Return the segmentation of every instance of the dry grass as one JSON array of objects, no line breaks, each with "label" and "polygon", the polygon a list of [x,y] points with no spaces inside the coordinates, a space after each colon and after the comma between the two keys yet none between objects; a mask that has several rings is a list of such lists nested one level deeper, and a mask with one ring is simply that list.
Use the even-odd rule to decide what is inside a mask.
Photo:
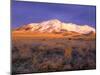
[{"label": "dry grass", "polygon": [[[86,36],[88,35],[80,35],[76,37],[77,36],[72,36],[72,34],[68,34],[66,35],[50,33],[49,34],[45,33],[41,34],[42,33],[25,32],[27,33],[21,32],[12,32],[12,71],[14,74],[19,73],[29,73],[42,72],[59,71],[63,71],[83,69],[95,69],[96,67],[96,52],[95,37],[94,35]],[[91,37],[92,36],[92,40]],[[88,41],[87,39],[88,37]]]},{"label": "dry grass", "polygon": [[65,49],[65,54],[64,52],[65,57],[71,59],[72,52],[72,48],[70,47],[69,47]]}]

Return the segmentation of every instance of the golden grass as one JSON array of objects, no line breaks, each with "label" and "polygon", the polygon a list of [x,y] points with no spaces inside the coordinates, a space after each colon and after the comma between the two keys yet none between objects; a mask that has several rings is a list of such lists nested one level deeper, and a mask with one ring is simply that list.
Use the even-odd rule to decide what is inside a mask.
[{"label": "golden grass", "polygon": [[40,38],[44,38],[48,39],[53,38],[51,39],[56,38],[70,38],[72,40],[87,40],[87,41],[91,40],[95,40],[96,36],[94,34],[90,35],[83,35],[75,33],[69,33],[68,31],[68,35],[66,31],[66,33],[58,33],[60,34],[52,33],[43,33],[35,32],[31,32],[23,31],[25,32],[21,31],[13,31],[12,34],[12,38],[15,39],[27,39]]},{"label": "golden grass", "polygon": [[12,37],[15,38],[19,38],[23,37],[21,38],[26,37],[32,38],[36,37],[40,37],[41,39],[41,37],[52,38],[63,38],[63,35],[59,34],[48,33],[44,33],[32,32],[27,32],[15,31],[17,32],[12,32]]},{"label": "golden grass", "polygon": [[[28,65],[27,71],[30,72],[40,72],[57,71],[79,69],[90,69],[95,68],[95,52],[96,48],[95,41],[95,36],[93,35],[77,35],[73,33],[69,34],[69,33],[65,35],[64,33],[64,35],[61,33],[57,34],[53,33],[44,33],[26,32],[20,32],[22,31],[14,32],[16,31],[12,32],[12,40],[13,38],[12,45],[12,57],[13,71],[11,72],[18,73],[28,73],[26,72],[26,68]],[[19,66],[16,66],[17,65]],[[87,67],[84,67],[85,66]]]},{"label": "golden grass", "polygon": [[64,57],[65,56],[67,58],[71,58],[72,52],[72,47],[69,47],[65,49]]}]

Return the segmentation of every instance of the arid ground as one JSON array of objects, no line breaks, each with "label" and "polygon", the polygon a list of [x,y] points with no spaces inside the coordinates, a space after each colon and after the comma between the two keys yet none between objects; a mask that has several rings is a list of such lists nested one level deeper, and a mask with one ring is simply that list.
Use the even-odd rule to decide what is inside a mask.
[{"label": "arid ground", "polygon": [[24,32],[18,31],[20,32],[15,31],[17,32],[12,32],[12,73],[14,74],[25,73],[29,73],[46,72],[64,71],[79,70],[95,69],[96,67],[96,45],[95,34],[82,35],[75,33],[71,32],[61,33],[38,33],[28,32]]}]

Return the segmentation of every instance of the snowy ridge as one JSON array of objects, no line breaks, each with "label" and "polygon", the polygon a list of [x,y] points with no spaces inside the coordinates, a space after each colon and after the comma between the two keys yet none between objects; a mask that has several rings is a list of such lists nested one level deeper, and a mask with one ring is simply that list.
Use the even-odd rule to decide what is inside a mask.
[{"label": "snowy ridge", "polygon": [[87,25],[79,25],[71,23],[65,23],[60,21],[56,19],[51,20],[45,21],[38,23],[31,23],[27,25],[25,25],[16,29],[19,31],[21,30],[22,31],[31,31],[35,32],[33,31],[42,32],[51,32],[55,31],[56,32],[61,32],[62,30],[67,31],[71,31],[83,34],[87,34],[91,32],[94,32],[95,34],[95,29],[94,28]]}]

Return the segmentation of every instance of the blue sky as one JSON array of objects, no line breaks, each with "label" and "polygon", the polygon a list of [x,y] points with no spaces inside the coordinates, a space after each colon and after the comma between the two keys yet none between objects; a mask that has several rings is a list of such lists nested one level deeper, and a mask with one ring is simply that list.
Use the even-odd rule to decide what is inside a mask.
[{"label": "blue sky", "polygon": [[63,22],[68,22],[69,24],[69,22],[82,25],[85,24],[90,25],[94,27],[95,27],[96,23],[96,8],[95,6],[81,5],[65,4],[49,3],[32,2],[31,2],[15,1],[12,2],[11,11],[11,25],[13,28],[23,25],[34,22],[39,22],[52,19],[58,19]]}]

